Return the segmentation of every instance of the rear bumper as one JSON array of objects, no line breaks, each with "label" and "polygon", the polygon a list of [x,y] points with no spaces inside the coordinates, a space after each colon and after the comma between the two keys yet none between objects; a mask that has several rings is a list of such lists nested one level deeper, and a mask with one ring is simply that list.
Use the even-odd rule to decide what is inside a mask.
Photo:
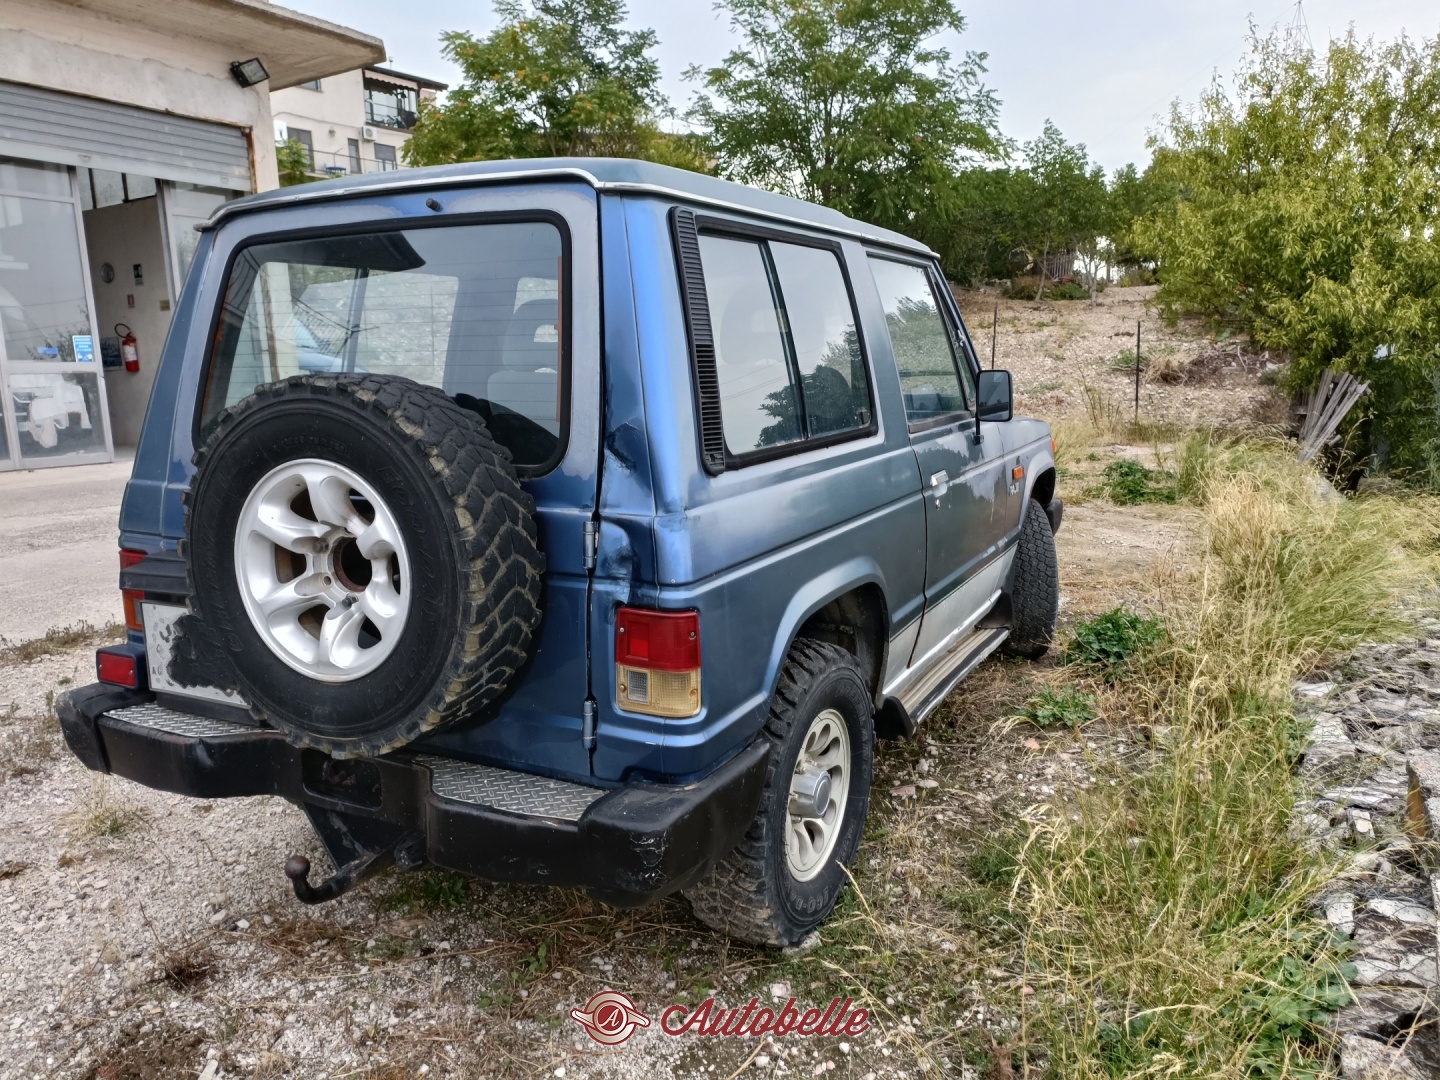
[{"label": "rear bumper", "polygon": [[279,732],[181,713],[153,705],[153,695],[94,685],[68,692],[56,704],[66,741],[83,765],[161,790],[202,798],[275,795],[300,804],[384,823],[424,835],[428,860],[435,865],[494,880],[579,887],[616,906],[641,906],[691,884],[738,843],[756,813],[770,748],[762,736],[698,783],[677,786],[637,783],[606,790],[401,751],[365,762],[365,782],[350,794],[322,781],[327,756],[291,746]]}]

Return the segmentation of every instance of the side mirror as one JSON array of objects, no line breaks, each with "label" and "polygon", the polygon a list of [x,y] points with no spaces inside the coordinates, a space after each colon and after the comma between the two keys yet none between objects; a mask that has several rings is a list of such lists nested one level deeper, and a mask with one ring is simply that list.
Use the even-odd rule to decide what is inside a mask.
[{"label": "side mirror", "polygon": [[984,370],[979,373],[977,388],[978,403],[977,421],[982,420],[1001,422],[1009,421],[1013,415],[1013,396],[1011,375],[1009,371],[997,370]]}]

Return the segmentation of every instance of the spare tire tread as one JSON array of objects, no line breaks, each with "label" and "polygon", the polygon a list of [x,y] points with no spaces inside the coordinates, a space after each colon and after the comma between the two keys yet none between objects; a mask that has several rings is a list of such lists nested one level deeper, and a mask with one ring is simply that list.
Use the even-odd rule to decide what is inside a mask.
[{"label": "spare tire tread", "polygon": [[[381,755],[466,718],[501,694],[527,659],[533,632],[539,621],[544,561],[533,516],[535,505],[514,474],[509,451],[494,440],[478,415],[457,405],[442,390],[399,377],[368,375],[304,375],[265,385],[221,415],[213,433],[192,457],[198,482],[209,459],[240,422],[275,401],[307,393],[321,399],[347,398],[375,414],[425,457],[453,512],[460,549],[456,553],[462,585],[465,634],[457,635],[440,677],[403,725],[366,737],[336,739],[319,736],[252,703],[252,715],[285,731],[293,743],[343,757]],[[195,500],[193,483],[185,494],[187,539]],[[191,596],[198,596],[191,562]]]}]

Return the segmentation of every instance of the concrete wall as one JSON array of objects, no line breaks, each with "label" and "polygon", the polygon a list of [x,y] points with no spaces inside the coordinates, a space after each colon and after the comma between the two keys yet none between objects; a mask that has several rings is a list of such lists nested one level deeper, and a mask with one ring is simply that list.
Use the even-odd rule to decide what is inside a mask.
[{"label": "concrete wall", "polygon": [[168,33],[162,19],[142,25],[93,13],[80,6],[32,0],[3,0],[0,4],[0,79],[33,85],[241,127],[251,133],[257,191],[279,186],[267,85],[241,89],[230,74],[231,49]]},{"label": "concrete wall", "polygon": [[[114,445],[118,448],[136,446],[156,371],[157,363],[170,323],[172,302],[157,198],[148,198],[83,213],[90,274],[96,303],[96,323],[102,338],[112,337],[116,322],[127,323],[136,335],[141,358],[141,372],[132,374],[119,367],[104,370]],[[108,262],[114,269],[114,281],[106,285],[100,274],[101,265]],[[143,266],[143,285],[134,284],[133,267],[137,262]],[[129,308],[126,297],[134,295],[135,307]]]}]

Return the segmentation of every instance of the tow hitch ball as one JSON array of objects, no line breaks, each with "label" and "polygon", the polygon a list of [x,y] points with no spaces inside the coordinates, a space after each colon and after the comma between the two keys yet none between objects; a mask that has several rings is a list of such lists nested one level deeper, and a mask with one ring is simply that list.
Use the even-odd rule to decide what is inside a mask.
[{"label": "tow hitch ball", "polygon": [[405,870],[418,869],[425,861],[425,848],[424,837],[416,833],[406,833],[390,846],[371,852],[366,852],[342,866],[330,877],[314,887],[308,881],[311,865],[307,857],[297,854],[287,860],[283,871],[292,883],[296,897],[304,904],[315,905],[335,899],[369,878],[392,866]]}]

